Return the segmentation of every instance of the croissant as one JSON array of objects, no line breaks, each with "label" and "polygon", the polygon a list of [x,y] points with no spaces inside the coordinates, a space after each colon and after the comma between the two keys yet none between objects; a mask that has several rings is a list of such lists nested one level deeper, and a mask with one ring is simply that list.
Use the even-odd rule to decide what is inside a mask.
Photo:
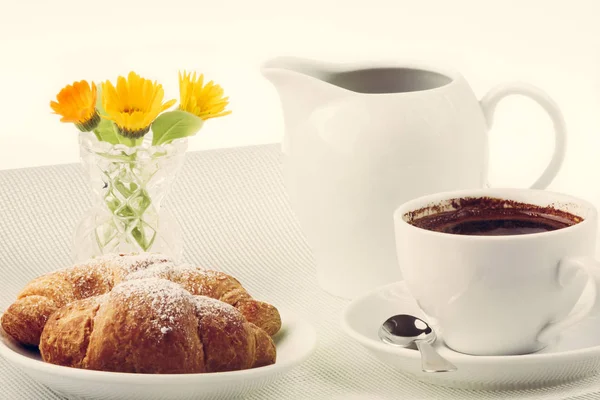
[{"label": "croissant", "polygon": [[266,332],[247,321],[237,309],[223,302],[204,296],[194,296],[179,285],[164,279],[148,278],[128,281],[116,285],[110,293],[73,302],[53,313],[46,323],[41,336],[39,348],[44,361],[63,366],[117,372],[144,373],[191,373],[220,372],[247,369],[272,364],[276,361],[276,350],[272,339]]},{"label": "croissant", "polygon": [[35,279],[28,284],[19,294],[17,299],[2,316],[1,323],[5,331],[17,341],[25,345],[39,346],[40,336],[49,317],[57,310],[69,303],[110,292],[114,286],[125,280],[133,280],[148,277],[164,278],[176,282],[195,295],[202,295],[221,300],[236,307],[248,320],[264,330],[272,336],[281,328],[281,320],[277,309],[271,305],[253,299],[236,279],[226,274],[185,265],[181,266],[173,266],[170,259],[160,254],[142,253],[140,254],[123,254],[102,256],[80,265],[62,269]]},{"label": "croissant", "polygon": [[37,346],[44,326],[51,314],[70,302],[106,293],[110,291],[114,285],[123,279],[130,273],[155,264],[170,262],[170,259],[162,255],[150,253],[133,254],[106,255],[91,260],[85,263],[62,269],[41,276],[28,283],[18,295],[17,300],[3,313],[1,322],[3,329],[17,341],[25,345]]},{"label": "croissant", "polygon": [[149,278],[159,278],[166,279],[179,284],[193,295],[201,295],[220,300],[233,306],[239,310],[248,321],[256,325],[272,336],[276,334],[281,327],[281,320],[278,310],[270,304],[253,299],[242,286],[238,280],[231,276],[221,272],[201,268],[185,264],[176,266],[171,264],[151,265],[146,269],[135,272],[127,276],[126,280]]}]

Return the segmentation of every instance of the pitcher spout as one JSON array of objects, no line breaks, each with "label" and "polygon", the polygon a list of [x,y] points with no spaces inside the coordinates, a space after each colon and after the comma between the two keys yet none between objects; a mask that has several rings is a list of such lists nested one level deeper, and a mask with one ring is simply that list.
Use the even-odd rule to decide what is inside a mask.
[{"label": "pitcher spout", "polygon": [[[294,57],[277,57],[267,61],[262,65],[261,70],[264,76],[272,82],[284,76],[290,77],[291,76],[296,76],[298,80],[302,76],[309,80],[313,80],[320,81],[324,83],[327,81],[327,77],[333,72],[332,67],[322,62],[306,59]],[[273,83],[277,86],[277,83]]]},{"label": "pitcher spout", "polygon": [[281,102],[286,128],[286,135],[295,127],[307,119],[313,110],[325,104],[341,94],[342,89],[329,83],[330,78],[335,72],[334,67],[325,63],[293,57],[277,57],[264,63],[261,68],[262,73],[276,88]]}]

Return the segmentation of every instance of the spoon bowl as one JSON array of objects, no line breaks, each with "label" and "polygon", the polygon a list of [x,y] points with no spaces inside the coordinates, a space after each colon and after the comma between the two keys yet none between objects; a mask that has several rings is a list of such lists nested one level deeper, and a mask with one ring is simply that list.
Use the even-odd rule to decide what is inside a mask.
[{"label": "spoon bowl", "polygon": [[434,330],[423,320],[414,316],[406,314],[399,314],[388,318],[380,327],[378,332],[380,340],[387,344],[400,347],[411,347],[416,346],[421,353],[422,369],[425,372],[448,372],[457,370],[456,366],[440,356],[432,346],[437,338]]}]

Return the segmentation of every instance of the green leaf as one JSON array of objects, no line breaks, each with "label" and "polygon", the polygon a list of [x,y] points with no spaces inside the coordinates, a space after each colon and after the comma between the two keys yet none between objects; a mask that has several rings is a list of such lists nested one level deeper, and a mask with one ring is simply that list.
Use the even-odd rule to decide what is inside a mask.
[{"label": "green leaf", "polygon": [[93,130],[98,140],[107,142],[113,144],[117,144],[121,143],[120,137],[123,137],[118,134],[115,127],[113,122],[105,119],[102,119],[100,123],[96,129]]},{"label": "green leaf", "polygon": [[152,124],[153,138],[153,145],[159,145],[169,143],[174,140],[195,135],[201,128],[203,124],[203,119],[185,111],[177,110],[161,114]]},{"label": "green leaf", "polygon": [[[113,123],[114,122],[104,119],[102,119],[100,123],[96,129],[93,130],[98,140],[108,142],[112,144],[116,144],[120,143],[119,136]],[[102,104],[102,86],[98,84],[97,89],[96,110],[100,116],[107,114]]]},{"label": "green leaf", "polygon": [[100,123],[96,129],[93,130],[98,140],[107,142],[113,144],[123,144],[129,147],[133,147],[141,144],[143,140],[143,137],[136,139],[126,137],[118,133],[117,129],[114,123],[108,120],[102,119]]},{"label": "green leaf", "polygon": [[102,104],[102,87],[100,83],[98,86],[97,84],[97,90],[96,109],[100,116],[105,115],[106,115],[106,112]]}]

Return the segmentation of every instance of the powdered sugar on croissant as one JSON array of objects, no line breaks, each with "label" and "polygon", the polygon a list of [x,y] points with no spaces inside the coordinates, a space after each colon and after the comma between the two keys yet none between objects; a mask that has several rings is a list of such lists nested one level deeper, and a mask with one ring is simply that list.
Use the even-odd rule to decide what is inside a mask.
[{"label": "powdered sugar on croissant", "polygon": [[276,356],[274,343],[268,334],[247,321],[237,309],[221,301],[202,296],[194,296],[176,283],[159,278],[148,278],[128,281],[119,284],[108,294],[73,302],[54,313],[48,321],[41,336],[40,349],[44,361],[66,366],[107,371],[145,373],[190,373],[230,371],[257,367],[274,363]]},{"label": "powdered sugar on croissant", "polygon": [[57,270],[51,273],[40,276],[29,283],[18,295],[17,299],[4,313],[1,321],[3,329],[16,340],[22,344],[37,346],[44,326],[50,315],[62,307],[71,302],[107,293],[112,289],[114,285],[122,280],[129,274],[152,265],[171,262],[169,258],[159,254],[149,253],[137,254],[111,254],[92,259],[85,263]]},{"label": "powdered sugar on croissant", "polygon": [[207,296],[227,303],[238,309],[247,320],[265,331],[270,335],[274,335],[281,327],[281,320],[277,309],[269,304],[254,300],[236,279],[226,274],[188,265],[173,265],[169,258],[159,254],[149,253],[139,254],[118,254],[102,256],[83,264],[61,269],[33,280],[22,290],[17,299],[6,311],[2,317],[2,326],[7,333],[22,344],[37,346],[43,329],[49,317],[62,307],[74,301],[86,299],[108,293],[120,282],[152,278],[161,278],[177,283],[194,295]]},{"label": "powdered sugar on croissant", "polygon": [[271,336],[277,333],[282,325],[278,310],[270,304],[253,299],[250,295],[242,286],[238,280],[231,276],[222,272],[202,268],[185,264],[181,265],[176,265],[165,263],[150,266],[144,270],[140,270],[127,276],[125,280],[131,280],[149,278],[162,278],[177,283],[194,295],[202,295],[225,302],[237,308],[246,318],[250,322],[264,330]]}]

